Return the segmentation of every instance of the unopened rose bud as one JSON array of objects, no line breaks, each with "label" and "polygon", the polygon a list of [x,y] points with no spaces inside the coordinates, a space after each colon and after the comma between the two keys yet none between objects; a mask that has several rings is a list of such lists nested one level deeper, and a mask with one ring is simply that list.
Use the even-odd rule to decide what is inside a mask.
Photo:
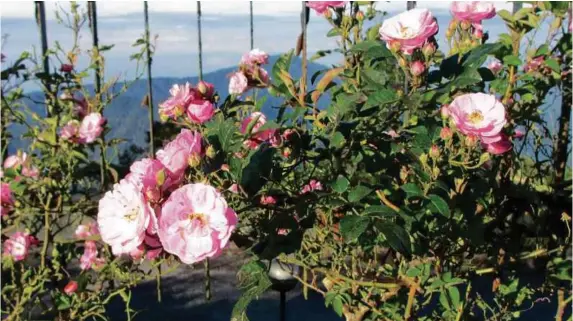
[{"label": "unopened rose bud", "polygon": [[465,139],[465,145],[468,147],[473,147],[477,145],[477,141],[478,141],[477,137],[474,135],[467,135]]},{"label": "unopened rose bud", "polygon": [[407,61],[404,57],[400,57],[398,60],[399,65],[404,68],[408,67],[407,66]]},{"label": "unopened rose bud", "polygon": [[440,110],[441,115],[442,119],[446,119],[448,118],[450,113],[449,110],[449,106],[447,105],[442,105],[442,106]]},{"label": "unopened rose bud", "polygon": [[399,51],[401,46],[399,42],[395,41],[390,44],[390,50],[394,53],[400,52]]},{"label": "unopened rose bud", "polygon": [[223,171],[228,172],[229,172],[230,168],[228,164],[222,164],[220,169]]},{"label": "unopened rose bud", "polygon": [[472,25],[470,21],[462,21],[460,25],[463,31],[464,30],[468,30]]},{"label": "unopened rose bud", "polygon": [[356,19],[360,22],[362,22],[364,19],[364,13],[362,11],[358,11],[356,14]]},{"label": "unopened rose bud", "polygon": [[411,64],[410,68],[411,72],[414,77],[417,77],[421,75],[425,72],[425,64],[420,61],[415,61]]},{"label": "unopened rose bud", "polygon": [[198,91],[205,99],[210,100],[212,97],[214,93],[214,89],[213,85],[208,83],[204,81],[199,81],[197,88]]},{"label": "unopened rose bud", "polygon": [[62,64],[60,68],[61,73],[62,72],[69,73],[73,71],[73,65],[69,64]]},{"label": "unopened rose bud", "polygon": [[448,24],[448,29],[446,30],[451,30],[453,32],[457,28],[458,22],[458,21],[454,19],[455,20],[450,21],[449,26]]},{"label": "unopened rose bud", "polygon": [[200,156],[196,154],[193,154],[189,157],[188,162],[189,166],[192,168],[194,168],[200,165],[201,161],[201,160]]},{"label": "unopened rose bud", "polygon": [[422,51],[425,57],[429,57],[433,55],[436,51],[436,48],[434,44],[430,42],[427,42],[422,49]]},{"label": "unopened rose bud", "polygon": [[212,159],[215,158],[216,155],[216,151],[212,145],[209,145],[207,148],[205,153],[207,157]]},{"label": "unopened rose bud", "polygon": [[327,9],[323,14],[323,15],[326,19],[330,19],[332,17],[332,13],[331,10]]},{"label": "unopened rose bud", "polygon": [[432,145],[429,152],[429,156],[434,159],[435,159],[439,158],[440,154],[440,150],[439,150],[438,146],[434,145]]},{"label": "unopened rose bud", "polygon": [[453,136],[452,130],[448,127],[443,127],[440,132],[440,138],[446,141],[452,138]]},{"label": "unopened rose bud", "polygon": [[75,281],[70,281],[64,288],[64,293],[68,295],[70,295],[75,292],[76,292],[78,287],[78,283]]}]

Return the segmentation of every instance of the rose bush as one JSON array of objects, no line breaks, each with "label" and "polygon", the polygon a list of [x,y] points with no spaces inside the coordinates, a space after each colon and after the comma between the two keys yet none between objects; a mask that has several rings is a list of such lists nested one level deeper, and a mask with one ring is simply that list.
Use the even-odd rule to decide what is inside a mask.
[{"label": "rose bush", "polygon": [[[571,301],[571,260],[566,251],[571,243],[571,170],[567,165],[569,156],[571,103],[571,35],[567,25],[568,3],[538,2],[513,14],[487,3],[452,3],[450,27],[440,33],[436,19],[428,9],[413,9],[372,25],[379,13],[373,3],[329,1],[307,3],[333,27],[329,34],[339,36],[342,63],[297,81],[290,73],[294,50],[283,55],[269,68],[267,54],[258,48],[242,56],[229,81],[229,96],[222,100],[210,83],[174,85],[169,98],[160,104],[161,121],[179,127],[157,153],[132,163],[126,176],[106,175],[103,195],[72,202],[71,188],[94,177],[80,175],[84,149],[96,142],[105,149],[105,125],[99,108],[87,103],[79,114],[76,100],[69,100],[59,119],[47,120],[32,146],[41,150],[31,158],[22,152],[9,159],[3,178],[10,190],[2,192],[2,217],[15,232],[3,229],[5,270],[14,274],[1,293],[20,298],[9,311],[9,317],[20,316],[37,295],[49,293],[59,317],[83,319],[95,314],[116,294],[128,301],[129,287],[161,272],[143,272],[137,264],[145,260],[155,266],[200,263],[216,257],[232,242],[253,255],[237,274],[243,294],[233,310],[232,319],[247,320],[246,306],[274,284],[266,271],[272,259],[297,267],[295,276],[305,296],[312,290],[324,296],[325,304],[347,320],[515,320],[550,299],[556,301],[555,320],[562,320]],[[81,211],[95,217],[97,223],[78,222],[71,240],[59,241],[48,230],[34,229],[29,213],[44,214],[44,227],[50,226],[55,214],[64,218]],[[510,30],[490,43],[480,22],[497,14]],[[282,98],[275,117],[265,114],[264,101],[252,93],[257,89]],[[560,96],[557,126],[551,127],[542,107],[557,91]],[[552,16],[545,42],[538,44],[528,38],[541,31],[542,20]],[[83,272],[71,277],[62,271],[74,260]],[[528,278],[533,269],[540,277],[535,284]],[[447,40],[450,48],[438,48],[439,38]],[[113,169],[102,159],[102,173]],[[33,274],[22,273],[23,267],[33,267]],[[324,97],[330,99],[324,107],[318,103]],[[73,75],[75,67],[63,72]],[[85,275],[97,275],[97,281]]]}]

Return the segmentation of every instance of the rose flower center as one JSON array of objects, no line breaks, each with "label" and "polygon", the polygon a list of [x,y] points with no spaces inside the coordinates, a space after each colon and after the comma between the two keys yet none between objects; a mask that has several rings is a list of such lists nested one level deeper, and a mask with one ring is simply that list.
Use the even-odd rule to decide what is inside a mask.
[{"label": "rose flower center", "polygon": [[124,219],[130,222],[135,221],[138,215],[138,208],[134,208],[126,214],[124,215]]},{"label": "rose flower center", "polygon": [[190,213],[188,217],[190,221],[199,223],[200,224],[198,225],[202,227],[207,225],[207,220],[205,215],[201,213]]},{"label": "rose flower center", "polygon": [[483,114],[482,113],[478,111],[473,111],[468,117],[469,122],[475,125],[476,124],[477,124],[484,120]]}]

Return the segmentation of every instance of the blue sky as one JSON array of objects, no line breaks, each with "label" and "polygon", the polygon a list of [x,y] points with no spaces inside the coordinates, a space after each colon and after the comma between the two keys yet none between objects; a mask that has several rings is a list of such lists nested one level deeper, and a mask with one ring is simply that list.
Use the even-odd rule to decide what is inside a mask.
[{"label": "blue sky", "polygon": [[[197,71],[197,27],[195,2],[149,1],[151,33],[158,35],[157,50],[153,67],[153,77],[181,77],[195,75]],[[245,1],[202,1],[203,21],[203,43],[204,71],[207,72],[234,65],[238,62],[242,53],[249,50],[249,4]],[[128,57],[136,51],[131,45],[143,32],[143,3],[139,1],[97,1],[100,44],[115,44],[114,49],[106,54],[107,76],[133,77],[135,65]],[[254,1],[255,46],[272,54],[283,53],[294,47],[300,28],[299,16],[301,5],[300,1]],[[33,2],[18,2],[0,2],[0,33],[7,36],[1,47],[9,62],[25,50],[39,49],[39,36],[35,22]],[[312,12],[308,30],[308,47],[311,54],[317,50],[335,48],[335,38],[324,37],[329,28],[327,21]],[[46,2],[49,42],[59,41],[65,49],[71,47],[71,33],[57,24],[55,18],[56,2]],[[418,7],[429,8],[438,19],[440,30],[438,37],[443,50],[447,50],[443,41],[443,33],[451,18],[448,9],[451,2],[418,1]],[[393,15],[405,10],[406,1],[378,2],[377,8]],[[484,26],[493,38],[506,30],[498,17],[484,22]],[[91,46],[89,30],[86,25],[80,42],[86,50]],[[495,2],[497,9],[511,9],[511,2]],[[336,62],[336,56],[319,61],[326,64]],[[67,9],[70,4],[62,1],[58,4]],[[86,2],[79,2],[80,6],[85,9]],[[379,17],[376,22],[381,22],[383,18]]]}]

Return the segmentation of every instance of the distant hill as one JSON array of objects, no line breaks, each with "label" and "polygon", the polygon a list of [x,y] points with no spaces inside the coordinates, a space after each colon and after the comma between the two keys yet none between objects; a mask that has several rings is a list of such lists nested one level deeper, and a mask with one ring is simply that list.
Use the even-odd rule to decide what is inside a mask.
[{"label": "distant hill", "polygon": [[[128,141],[121,145],[122,150],[133,144],[143,148],[147,148],[146,137],[146,131],[148,131],[148,113],[146,108],[141,107],[142,98],[147,94],[147,79],[140,79],[131,84],[127,91],[118,96],[104,111],[104,115],[109,123],[111,130],[105,139],[120,138],[126,139]],[[198,77],[173,78],[165,78],[153,78],[153,87],[155,119],[158,119],[157,105],[169,97],[169,90],[173,84],[189,82],[195,85],[198,81]],[[222,101],[228,96],[228,75],[237,69],[235,67],[228,67],[204,75],[204,80],[213,83]],[[20,148],[24,148],[28,142],[20,136],[26,131],[24,127],[13,124],[8,129],[13,136],[8,145],[9,154],[16,152]],[[262,111],[271,118],[277,114],[274,108],[280,105],[281,100],[266,93],[263,94],[268,97]],[[301,62],[300,58],[294,58],[290,72],[295,79],[301,76]],[[316,72],[328,68],[324,65],[308,62],[308,79]],[[29,104],[30,109],[40,115],[44,114],[43,105]],[[29,94],[35,101],[43,101],[43,92],[33,92]],[[279,56],[271,56],[269,65],[264,68],[269,72]],[[88,85],[87,90],[93,92],[93,86]]]}]

